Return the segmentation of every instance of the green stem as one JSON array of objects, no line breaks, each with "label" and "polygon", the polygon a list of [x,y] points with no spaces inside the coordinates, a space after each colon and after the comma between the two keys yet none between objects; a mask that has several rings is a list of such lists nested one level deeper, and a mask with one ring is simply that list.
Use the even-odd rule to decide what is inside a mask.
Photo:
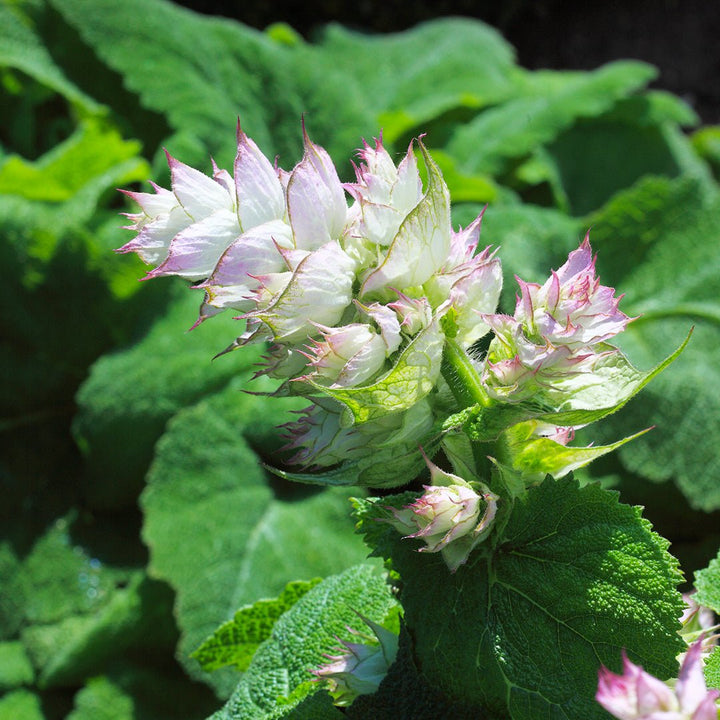
[{"label": "green stem", "polygon": [[461,407],[467,407],[478,404],[487,408],[492,402],[483,387],[479,376],[466,352],[451,338],[446,338],[443,354],[442,367],[442,375],[448,384]]}]

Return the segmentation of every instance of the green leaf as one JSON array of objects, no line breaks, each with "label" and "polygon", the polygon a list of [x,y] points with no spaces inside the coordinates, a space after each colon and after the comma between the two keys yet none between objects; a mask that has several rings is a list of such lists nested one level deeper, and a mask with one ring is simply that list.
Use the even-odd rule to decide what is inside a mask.
[{"label": "green leaf", "polygon": [[[720,374],[714,358],[720,345],[720,260],[717,219],[720,208],[720,199],[708,199],[695,180],[671,182],[647,181],[620,197],[593,218],[599,272],[607,277],[617,272],[622,262],[631,268],[623,274],[619,290],[625,292],[623,311],[640,317],[617,338],[626,353],[638,363],[652,363],[694,326],[694,333],[681,359],[654,381],[622,414],[616,415],[600,429],[597,440],[621,437],[649,424],[657,425],[654,431],[619,450],[619,457],[625,468],[655,482],[673,480],[692,506],[709,512],[720,507],[720,488],[716,480],[720,467],[717,446],[720,436]],[[619,247],[627,259],[626,249],[631,249],[630,261],[620,260]]]},{"label": "green leaf", "polygon": [[416,336],[401,353],[392,369],[371,385],[348,388],[331,388],[312,383],[316,389],[344,404],[347,408],[341,419],[341,424],[347,427],[355,423],[359,424],[410,408],[428,394],[433,388],[440,373],[444,336],[436,319]]},{"label": "green leaf", "polygon": [[[427,23],[405,32],[371,37],[332,24],[325,30],[319,44],[327,68],[335,68],[346,77],[357,79],[362,95],[363,104],[371,109],[386,141],[395,141],[408,132],[457,107],[481,107],[509,96],[516,87],[516,73],[513,50],[493,28],[473,20],[456,18],[445,18]],[[391,74],[385,70],[390,66],[395,70]]]},{"label": "green leaf", "polygon": [[8,693],[0,697],[0,720],[37,720],[47,720],[42,710],[39,696],[29,690],[23,689],[19,689]]},{"label": "green leaf", "polygon": [[[582,488],[569,478],[557,481],[549,479],[514,502],[503,533],[495,548],[481,548],[452,576],[439,557],[415,552],[417,541],[404,539],[388,524],[381,533],[373,519],[387,512],[360,501],[361,531],[370,531],[367,541],[388,553],[401,579],[400,599],[414,644],[413,652],[426,678],[448,696],[503,719],[534,720],[541,717],[604,718],[606,713],[594,701],[600,664],[619,670],[621,649],[625,647],[630,658],[658,677],[672,677],[677,671],[676,655],[684,645],[677,632],[683,602],[675,587],[682,579],[675,560],[667,552],[668,543],[651,531],[649,523],[641,518],[640,509],[619,504],[617,494],[593,485]],[[385,498],[376,503],[399,505],[405,498]]]},{"label": "green leaf", "polygon": [[695,587],[697,591],[693,599],[700,605],[709,608],[720,615],[720,553],[719,551],[717,557],[712,560],[707,568],[699,571],[695,574]]},{"label": "green leaf", "polygon": [[[276,622],[269,639],[262,644],[226,706],[213,716],[213,720],[261,720],[285,717],[291,718],[310,717],[288,712],[320,688],[318,683],[310,682],[314,676],[309,672],[327,661],[324,655],[338,645],[338,639],[352,638],[348,627],[360,633],[366,627],[357,612],[380,625],[395,605],[385,578],[369,565],[357,565],[340,574],[327,578],[305,595]],[[334,718],[338,713],[331,714],[326,700],[318,700],[327,707],[327,712],[317,718]],[[293,694],[291,706],[282,700]],[[302,685],[301,692],[293,692]],[[323,692],[320,698],[328,698]]]},{"label": "green leaf", "polygon": [[95,507],[118,507],[134,503],[152,459],[154,445],[169,419],[182,408],[223,387],[238,373],[248,380],[251,364],[257,361],[260,350],[250,348],[212,361],[213,356],[238,334],[237,323],[228,314],[216,317],[188,333],[188,329],[197,316],[201,296],[188,291],[184,283],[177,283],[174,298],[165,316],[159,318],[141,341],[126,349],[100,358],[92,367],[88,378],[79,390],[77,397],[78,411],[73,428],[76,439],[85,455],[88,499]]},{"label": "green leaf", "polygon": [[[0,193],[20,196],[32,200],[51,202],[61,202],[69,200],[89,184],[104,180],[102,191],[108,187],[106,176],[109,172],[122,184],[146,179],[151,172],[147,163],[139,157],[140,145],[139,141],[125,141],[116,129],[96,119],[90,119],[83,122],[72,136],[36,161],[30,162],[16,155],[9,155],[0,166]],[[124,161],[134,161],[131,174],[128,166],[122,165]],[[118,177],[118,168],[121,164],[124,173]]]},{"label": "green leaf", "polygon": [[20,641],[0,642],[0,693],[24,685],[31,685],[34,679],[34,671],[23,645]]},{"label": "green leaf", "polygon": [[713,688],[720,689],[720,653],[716,647],[706,662],[704,670],[706,683],[709,688]]},{"label": "green leaf", "polygon": [[549,142],[579,118],[601,115],[621,98],[642,87],[656,75],[654,69],[644,63],[624,61],[609,64],[591,73],[569,74],[549,92],[545,91],[536,96],[518,97],[481,113],[471,122],[456,131],[447,148],[450,154],[463,160],[460,166],[466,172],[479,171],[492,174],[502,172],[509,159],[526,156],[539,145]]},{"label": "green leaf", "polygon": [[[676,178],[681,176],[694,177],[702,181],[699,189],[706,195],[712,183],[708,168],[692,150],[690,143],[675,123],[644,124],[641,118],[629,122],[627,117],[610,112],[601,117],[580,121],[560,136],[546,149],[555,164],[555,171],[567,197],[571,214],[581,215],[598,209],[620,190],[629,188],[648,174]],[[592,175],[587,174],[587,167],[592,168]],[[583,162],[578,164],[578,157],[583,157]],[[616,162],[621,155],[624,162]]]},{"label": "green leaf", "polygon": [[115,588],[105,604],[93,613],[68,615],[55,623],[31,625],[22,631],[21,638],[34,665],[39,668],[38,683],[42,688],[73,686],[107,666],[123,653],[131,649],[151,652],[158,649],[165,651],[173,642],[175,630],[170,614],[171,600],[165,587],[146,578],[142,573],[136,572],[126,587]]},{"label": "green leaf", "polygon": [[272,629],[280,616],[287,611],[306,593],[322,580],[318,578],[310,581],[294,581],[288,584],[279,596],[273,600],[260,600],[237,611],[232,620],[225,623],[212,634],[191,656],[199,662],[203,670],[207,672],[230,665],[241,671],[245,671],[259,645],[270,636]]},{"label": "green leaf", "polygon": [[4,2],[0,7],[0,67],[9,67],[18,69],[67,98],[77,109],[89,114],[96,114],[104,109],[71,83],[56,64],[32,26],[28,17],[23,15],[19,7]]},{"label": "green leaf", "polygon": [[[123,75],[127,88],[139,94],[144,106],[164,114],[173,128],[199,140],[206,153],[213,155],[222,167],[230,163],[235,152],[234,121],[239,115],[245,129],[268,154],[299,151],[301,136],[296,129],[294,142],[288,144],[275,126],[279,117],[292,117],[296,128],[302,108],[296,104],[296,94],[290,78],[283,74],[291,50],[261,33],[225,19],[202,16],[162,0],[132,0],[101,7],[91,0],[52,0],[52,4],[106,64]],[[201,159],[184,157],[186,163]],[[224,126],[229,132],[217,132]],[[271,142],[271,126],[275,136]]]},{"label": "green leaf", "polygon": [[347,489],[320,491],[268,481],[259,460],[242,437],[260,421],[274,424],[281,420],[281,399],[244,395],[232,386],[175,415],[157,446],[155,460],[148,475],[148,485],[140,500],[146,517],[142,536],[151,551],[150,572],[168,581],[177,592],[176,615],[182,634],[179,649],[182,662],[191,674],[211,683],[220,693],[227,693],[236,679],[234,672],[221,670],[209,675],[201,674],[197,662],[183,659],[221,624],[232,617],[237,608],[261,598],[277,595],[290,580],[300,577],[326,576],[362,559],[366,553],[361,541],[352,534]]}]

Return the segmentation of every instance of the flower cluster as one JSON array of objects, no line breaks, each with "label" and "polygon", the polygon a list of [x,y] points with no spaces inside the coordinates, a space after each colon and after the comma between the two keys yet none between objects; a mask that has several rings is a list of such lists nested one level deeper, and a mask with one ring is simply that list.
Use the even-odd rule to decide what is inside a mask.
[{"label": "flower cluster", "polygon": [[[465,229],[452,231],[448,187],[421,141],[416,142],[428,173],[423,187],[413,142],[397,165],[380,140],[359,150],[355,181],[343,185],[327,152],[304,135],[304,155],[289,173],[272,164],[238,126],[237,151],[232,174],[214,165],[210,177],[168,155],[172,190],[154,186],[154,193],[126,192],[141,208],[128,216],[136,236],[119,251],[137,253],[153,267],[146,278],[175,275],[191,280],[205,293],[196,324],[228,308],[245,322],[245,331],[227,349],[257,342],[267,343],[268,351],[261,372],[283,381],[279,392],[307,397],[310,404],[296,421],[284,425],[293,462],[315,471],[351,464],[355,482],[380,487],[401,486],[423,469],[419,445],[437,446],[439,427],[448,414],[443,398],[442,359],[449,342],[461,354],[491,330],[494,335],[484,360],[471,367],[484,400],[513,403],[544,393],[568,394],[561,386],[576,375],[592,372],[598,360],[616,351],[605,343],[630,321],[620,310],[613,289],[598,284],[588,238],[543,285],[523,282],[513,317],[496,312],[502,284],[502,266],[490,248],[478,249],[481,215]],[[563,443],[572,437],[572,427],[538,431]],[[436,531],[422,530],[426,539]]]},{"label": "flower cluster", "polygon": [[704,678],[701,658],[703,641],[698,641],[689,648],[683,659],[679,676],[673,688],[644,671],[642,667],[634,664],[624,655],[623,660],[623,675],[616,675],[603,667],[600,671],[596,699],[611,715],[622,720],[718,720],[717,700],[720,696],[720,691],[707,689]]},{"label": "flower cluster", "polygon": [[602,344],[623,330],[630,319],[618,309],[619,297],[615,297],[613,288],[601,285],[595,273],[595,260],[587,235],[579,248],[569,254],[567,262],[541,286],[516,278],[521,290],[513,316],[494,314],[484,317],[495,333],[483,371],[483,380],[491,395],[515,403],[552,386],[557,379],[576,373],[589,372],[602,355],[615,350]]},{"label": "flower cluster", "polygon": [[[214,166],[211,178],[168,155],[173,190],[154,187],[155,193],[127,192],[142,210],[129,216],[137,236],[119,250],[136,252],[153,267],[147,278],[175,274],[193,281],[205,292],[198,323],[229,307],[246,321],[246,330],[231,348],[256,341],[271,344],[262,372],[288,382],[287,391],[309,396],[313,403],[304,416],[288,428],[297,460],[316,467],[331,465],[349,444],[357,445],[358,430],[340,416],[347,391],[374,385],[396,401],[378,415],[409,411],[433,389],[440,375],[443,335],[440,319],[452,314],[456,342],[466,348],[490,330],[482,315],[495,311],[503,281],[500,263],[488,249],[477,253],[481,217],[459,233],[451,230],[449,193],[438,169],[419,142],[429,176],[424,192],[412,144],[397,167],[380,140],[360,149],[355,182],[343,185],[327,152],[304,135],[304,156],[290,173],[272,165],[240,127],[233,175]],[[396,381],[409,375],[417,391],[407,396]],[[388,433],[388,427],[371,424],[358,434]],[[389,424],[396,428],[408,425],[398,418]],[[417,433],[426,430],[427,422],[418,422]]]}]

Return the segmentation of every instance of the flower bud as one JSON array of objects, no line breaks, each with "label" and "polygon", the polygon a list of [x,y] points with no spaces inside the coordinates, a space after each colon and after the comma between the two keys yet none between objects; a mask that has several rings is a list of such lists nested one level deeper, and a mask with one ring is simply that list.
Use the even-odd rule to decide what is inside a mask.
[{"label": "flower bud", "polygon": [[329,662],[312,671],[317,681],[326,681],[330,693],[336,706],[348,706],[360,695],[375,693],[395,659],[398,648],[398,636],[366,618],[360,616],[373,633],[374,638],[362,635],[351,629],[352,633],[366,639],[370,644],[341,641],[336,655],[325,654]]},{"label": "flower bud", "polygon": [[[425,492],[413,503],[400,510],[391,509],[395,519],[389,521],[398,531],[408,533],[405,538],[421,538],[427,546],[419,549],[420,552],[440,552],[452,573],[466,562],[473,548],[489,534],[497,509],[498,497],[480,483],[471,484],[457,476],[444,471],[426,459],[434,485],[425,486]],[[477,492],[473,485],[479,485],[481,492]]]}]

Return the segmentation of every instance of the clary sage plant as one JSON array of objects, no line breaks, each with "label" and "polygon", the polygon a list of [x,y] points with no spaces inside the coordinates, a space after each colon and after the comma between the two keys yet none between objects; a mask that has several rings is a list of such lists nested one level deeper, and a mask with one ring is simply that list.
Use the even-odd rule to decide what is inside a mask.
[{"label": "clary sage plant", "polygon": [[[497,311],[504,276],[497,250],[478,247],[482,215],[464,229],[452,229],[449,191],[437,166],[419,139],[396,164],[380,140],[359,149],[355,183],[342,184],[327,152],[304,135],[304,157],[289,173],[270,162],[239,126],[233,174],[214,165],[211,177],[168,155],[172,189],[154,186],[154,193],[126,192],[141,210],[128,216],[136,236],[119,251],[136,253],[152,267],[147,278],[178,274],[200,291],[197,325],[226,310],[242,321],[240,333],[220,354],[257,342],[269,348],[259,372],[278,380],[277,395],[305,397],[308,407],[286,426],[288,460],[274,472],[305,483],[390,489],[425,478],[405,492],[355,500],[357,523],[374,555],[384,556],[403,619],[394,632],[364,617],[374,636],[325,648],[325,661],[299,671],[307,677],[283,703],[290,708],[322,692],[356,717],[371,717],[401,673],[420,676],[438,701],[459,717],[518,718],[624,718],[714,720],[718,693],[706,689],[699,664],[700,643],[688,646],[678,632],[684,605],[676,587],[681,578],[675,561],[637,509],[619,504],[615,493],[576,482],[571,473],[633,438],[605,445],[574,446],[575,432],[618,410],[680,353],[681,347],[649,372],[636,370],[612,341],[632,320],[621,311],[613,288],[600,284],[588,236],[542,284],[518,279],[517,303],[512,315]],[[656,677],[677,677],[677,656],[687,650],[674,690]],[[423,161],[426,179],[422,182],[417,158]]]}]

